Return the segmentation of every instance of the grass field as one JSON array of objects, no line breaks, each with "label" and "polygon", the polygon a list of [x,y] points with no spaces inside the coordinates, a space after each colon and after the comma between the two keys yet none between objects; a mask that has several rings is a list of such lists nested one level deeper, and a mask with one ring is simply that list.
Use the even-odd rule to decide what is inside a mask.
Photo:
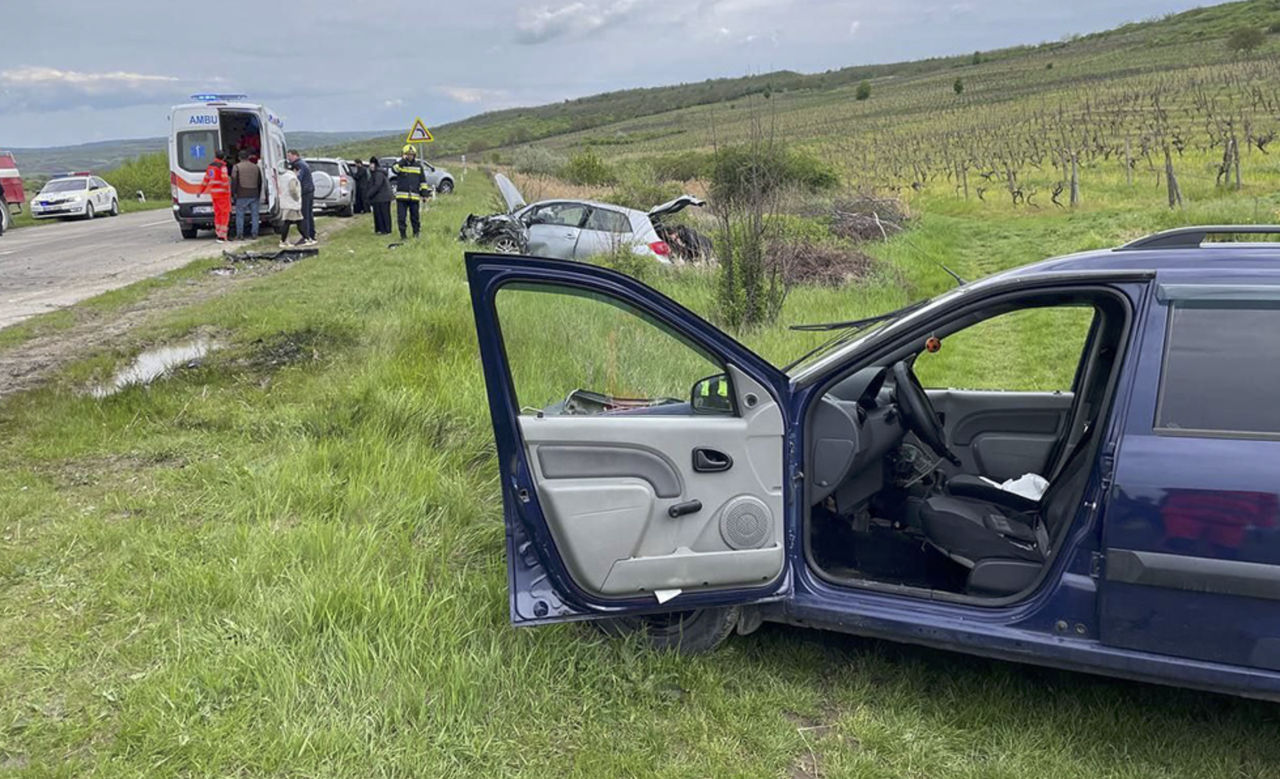
[{"label": "grass field", "polygon": [[[1271,776],[1280,762],[1272,705],[1045,670],[803,630],[768,627],[703,658],[657,655],[575,625],[523,631],[508,626],[497,471],[456,231],[466,212],[482,210],[493,194],[478,179],[427,214],[423,242],[390,251],[363,223],[325,243],[323,254],[134,332],[112,352],[87,356],[45,388],[0,401],[0,709],[0,772],[7,775],[572,776]],[[1087,215],[989,218],[926,209],[913,233],[876,249],[884,279],[842,289],[799,288],[788,300],[784,321],[865,314],[950,285],[932,263],[942,259],[965,272],[988,271],[1052,253],[1118,241],[1163,218],[1163,211],[1098,208]],[[197,365],[148,387],[97,400],[84,392],[144,348],[200,335],[223,346]],[[709,310],[710,278],[695,272],[655,274],[654,283],[700,312]],[[1231,195],[1191,206],[1185,218],[1215,220],[1248,213],[1254,200]],[[777,361],[804,346],[778,326],[743,336]]]}]

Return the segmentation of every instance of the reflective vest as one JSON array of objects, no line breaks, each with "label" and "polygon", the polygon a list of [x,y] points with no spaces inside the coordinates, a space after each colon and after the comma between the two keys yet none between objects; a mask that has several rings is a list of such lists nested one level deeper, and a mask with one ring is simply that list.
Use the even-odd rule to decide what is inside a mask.
[{"label": "reflective vest", "polygon": [[209,193],[214,199],[229,198],[231,193],[229,176],[225,163],[216,161],[207,168],[200,190],[201,194]]},{"label": "reflective vest", "polygon": [[430,196],[431,188],[427,181],[425,167],[418,161],[410,161],[406,158],[402,158],[391,168],[396,176],[395,184],[396,188],[396,199],[416,201]]}]

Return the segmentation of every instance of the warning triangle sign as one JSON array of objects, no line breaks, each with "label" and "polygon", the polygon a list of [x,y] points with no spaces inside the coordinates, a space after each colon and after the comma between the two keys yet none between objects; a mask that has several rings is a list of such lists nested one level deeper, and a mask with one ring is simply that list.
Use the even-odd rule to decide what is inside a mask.
[{"label": "warning triangle sign", "polygon": [[411,143],[422,142],[429,143],[434,140],[430,132],[423,122],[421,118],[416,118],[414,123],[406,139],[406,143]]}]

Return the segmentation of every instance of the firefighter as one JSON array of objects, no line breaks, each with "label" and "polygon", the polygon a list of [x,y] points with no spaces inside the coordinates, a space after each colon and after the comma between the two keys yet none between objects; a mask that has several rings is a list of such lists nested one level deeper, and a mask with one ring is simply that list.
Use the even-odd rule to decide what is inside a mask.
[{"label": "firefighter", "polygon": [[215,152],[215,158],[208,167],[201,185],[200,194],[211,194],[214,215],[215,232],[219,243],[227,243],[231,208],[231,186],[224,151],[220,149]]},{"label": "firefighter", "polygon": [[391,168],[395,174],[397,213],[397,222],[401,239],[406,239],[406,214],[412,223],[413,235],[416,239],[420,232],[420,207],[422,199],[430,196],[431,188],[427,181],[425,168],[416,159],[416,152],[413,146],[406,144],[402,150],[402,158]]}]

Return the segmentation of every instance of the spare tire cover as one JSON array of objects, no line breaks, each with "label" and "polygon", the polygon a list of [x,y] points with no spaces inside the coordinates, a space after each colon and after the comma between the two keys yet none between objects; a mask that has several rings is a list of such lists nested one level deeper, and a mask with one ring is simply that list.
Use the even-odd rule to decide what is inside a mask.
[{"label": "spare tire cover", "polygon": [[326,173],[322,172],[314,172],[312,176],[315,190],[315,197],[321,199],[326,198],[333,194],[335,187],[335,183],[333,177]]}]

